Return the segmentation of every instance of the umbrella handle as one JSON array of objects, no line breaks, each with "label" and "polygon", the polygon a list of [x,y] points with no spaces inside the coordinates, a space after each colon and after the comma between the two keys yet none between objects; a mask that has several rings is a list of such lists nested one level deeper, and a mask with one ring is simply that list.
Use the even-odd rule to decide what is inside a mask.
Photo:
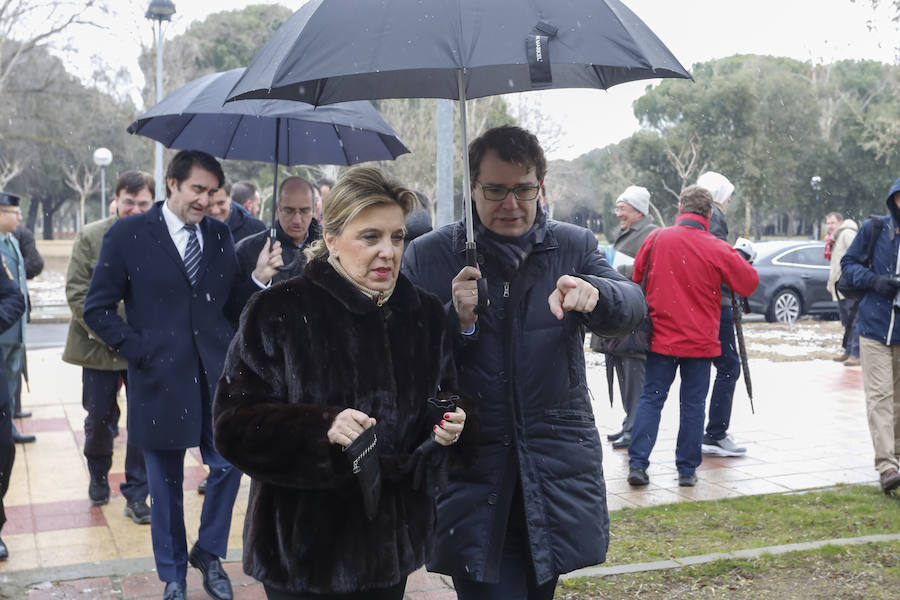
[{"label": "umbrella handle", "polygon": [[[482,277],[476,280],[478,296],[478,303],[475,311],[476,314],[483,313],[487,307],[489,302],[488,289],[488,285],[486,277]],[[473,267],[478,268],[477,254],[473,243],[470,247],[467,243],[466,254],[466,265]]]}]

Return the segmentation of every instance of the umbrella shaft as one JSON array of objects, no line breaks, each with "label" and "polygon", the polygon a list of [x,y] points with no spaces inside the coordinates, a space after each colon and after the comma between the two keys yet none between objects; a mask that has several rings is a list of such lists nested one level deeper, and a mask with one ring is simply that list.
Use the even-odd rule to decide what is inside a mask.
[{"label": "umbrella shaft", "polygon": [[465,218],[467,247],[470,244],[474,249],[474,239],[470,175],[468,161],[468,143],[467,132],[466,101],[464,77],[464,69],[457,70],[458,80],[458,88],[460,120],[462,144],[463,162],[462,170],[463,176],[463,203]]}]

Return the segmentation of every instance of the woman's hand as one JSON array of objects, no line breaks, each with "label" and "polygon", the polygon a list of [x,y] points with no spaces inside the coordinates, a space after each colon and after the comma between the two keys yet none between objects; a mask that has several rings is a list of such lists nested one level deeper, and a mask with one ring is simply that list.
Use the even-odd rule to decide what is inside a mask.
[{"label": "woman's hand", "polygon": [[338,414],[331,426],[327,432],[327,437],[330,443],[347,447],[365,430],[376,425],[376,420],[370,417],[364,413],[355,409],[347,408]]},{"label": "woman's hand", "polygon": [[434,426],[434,438],[437,443],[443,446],[448,446],[458,441],[465,424],[466,414],[462,408],[456,407],[455,411],[451,413],[445,413],[440,423]]}]

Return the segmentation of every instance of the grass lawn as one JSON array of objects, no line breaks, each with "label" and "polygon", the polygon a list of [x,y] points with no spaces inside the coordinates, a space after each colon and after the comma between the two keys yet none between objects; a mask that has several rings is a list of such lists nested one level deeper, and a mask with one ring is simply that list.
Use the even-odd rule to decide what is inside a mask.
[{"label": "grass lawn", "polygon": [[[611,514],[611,540],[606,566],[646,562],[809,541],[815,541],[900,532],[900,498],[884,495],[878,487],[857,485],[804,493],[749,496],[715,501],[688,502],[647,508],[618,510]],[[742,560],[730,559],[676,569],[613,576],[564,580],[559,586],[555,597],[568,599],[597,598],[685,599],[704,598],[820,598],[839,599],[900,598],[900,541],[851,546],[828,546],[813,550]]]},{"label": "grass lawn", "polygon": [[799,600],[803,599],[854,600],[887,600],[900,598],[900,541],[856,546],[828,546],[815,550],[744,560],[724,560],[672,570],[646,572],[598,578],[583,578],[561,581],[555,593],[556,600],[618,599],[663,600],[727,599],[732,600]]},{"label": "grass lawn", "polygon": [[715,501],[684,502],[646,508],[617,510],[610,514],[610,544],[606,565],[629,564],[726,551],[802,542],[888,533],[900,533],[900,498],[883,494],[876,486],[854,485],[813,492],[747,496]]}]

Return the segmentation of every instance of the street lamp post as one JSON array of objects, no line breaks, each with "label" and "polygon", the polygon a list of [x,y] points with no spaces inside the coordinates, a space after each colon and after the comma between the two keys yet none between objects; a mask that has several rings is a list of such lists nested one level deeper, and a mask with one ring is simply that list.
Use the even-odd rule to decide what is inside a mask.
[{"label": "street lamp post", "polygon": [[[162,89],[163,73],[163,21],[170,21],[172,16],[176,11],[174,3],[170,0],[151,0],[144,18],[154,21],[157,32],[156,100],[161,103],[163,97]],[[162,167],[162,146],[161,142],[155,142],[155,200],[163,199],[164,193]]]},{"label": "street lamp post", "polygon": [[[112,163],[112,153],[108,148],[100,147],[95,150],[93,154],[93,160],[95,164],[101,168],[101,204],[100,215],[106,217],[106,190],[105,167]],[[81,209],[82,221],[82,225],[86,224],[86,219],[84,203],[84,198],[82,197]]]}]

